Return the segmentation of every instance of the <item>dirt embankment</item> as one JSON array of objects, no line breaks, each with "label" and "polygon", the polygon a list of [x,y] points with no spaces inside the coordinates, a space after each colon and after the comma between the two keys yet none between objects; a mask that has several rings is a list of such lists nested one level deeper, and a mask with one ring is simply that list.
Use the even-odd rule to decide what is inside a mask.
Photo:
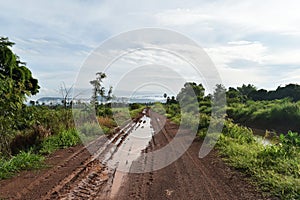
[{"label": "dirt embankment", "polygon": [[[202,159],[197,158],[201,142],[195,140],[185,153],[177,160],[168,166],[156,171],[144,173],[123,173],[118,171],[118,168],[109,167],[107,163],[114,158],[117,153],[125,149],[130,145],[131,135],[135,130],[139,130],[148,124],[145,120],[136,120],[120,131],[112,138],[108,140],[100,140],[94,143],[92,149],[95,149],[95,153],[92,157],[89,152],[83,146],[79,146],[59,151],[49,157],[47,163],[54,167],[37,171],[23,172],[11,179],[0,181],[0,197],[6,199],[127,199],[181,199],[206,199],[267,199],[250,184],[241,173],[235,171],[226,166],[214,150],[209,155]],[[147,147],[141,150],[141,156],[133,163],[131,167],[136,167],[137,164],[150,162],[145,155],[149,152],[157,150],[165,146],[170,142],[177,132],[178,126],[165,119],[164,117],[150,111],[151,122],[151,126],[154,130],[152,139]],[[164,127],[162,122],[166,120]]]}]

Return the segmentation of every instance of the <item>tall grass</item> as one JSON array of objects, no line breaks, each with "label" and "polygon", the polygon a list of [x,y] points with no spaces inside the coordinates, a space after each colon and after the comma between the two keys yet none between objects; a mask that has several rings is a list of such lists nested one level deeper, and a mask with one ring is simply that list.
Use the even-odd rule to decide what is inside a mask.
[{"label": "tall grass", "polygon": [[30,152],[21,152],[15,156],[14,156],[9,159],[0,158],[0,179],[8,178],[12,176],[16,173],[22,170],[38,169],[39,168],[43,166],[44,157],[43,156],[32,153],[32,151],[28,151]]},{"label": "tall grass", "polygon": [[[300,136],[296,133],[290,132],[277,138],[278,143],[264,146],[262,143],[257,142],[252,130],[246,127],[236,124],[231,120],[226,120],[220,137],[217,143],[217,149],[224,160],[232,167],[250,176],[252,182],[267,195],[271,194],[281,199],[300,199]],[[236,117],[239,117],[243,120],[267,120],[275,122],[277,120],[295,120],[288,117],[294,116],[297,120],[299,109],[299,103],[293,103],[286,100],[278,100],[270,102],[247,102],[248,107],[242,104],[237,104],[229,109],[229,113]],[[196,119],[192,113],[178,113],[170,115],[171,120],[178,122],[182,119],[182,125],[188,128],[194,124],[199,122],[198,131],[198,137],[205,138],[207,130],[210,123],[218,123],[207,114],[203,113],[200,114],[200,119]]]},{"label": "tall grass", "polygon": [[300,199],[300,138],[298,134],[290,132],[286,136],[282,135],[278,144],[264,146],[263,144],[255,142],[255,139],[251,132],[251,130],[231,123],[228,121],[217,145],[219,152],[227,163],[233,167],[242,171],[251,176],[254,182],[262,191],[269,192],[273,195],[278,197],[281,199]]},{"label": "tall grass", "polygon": [[300,119],[300,102],[292,102],[288,99],[282,99],[284,100],[262,101],[247,101],[245,104],[237,103],[230,104],[227,110],[227,114],[229,118],[231,118],[236,122],[248,125],[254,125],[259,128],[272,129],[283,131],[287,132],[289,130],[300,131],[300,124],[298,123]]},{"label": "tall grass", "polygon": [[76,129],[72,128],[72,129],[65,130],[60,133],[56,135],[51,136],[47,138],[42,142],[39,152],[42,154],[49,154],[53,152],[58,149],[65,148],[69,147],[74,146],[80,142],[80,139],[79,134]]}]

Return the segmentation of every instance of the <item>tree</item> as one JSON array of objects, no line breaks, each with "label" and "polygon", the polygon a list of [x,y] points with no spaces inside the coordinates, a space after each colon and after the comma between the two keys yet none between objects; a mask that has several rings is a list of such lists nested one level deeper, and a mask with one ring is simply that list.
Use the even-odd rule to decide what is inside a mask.
[{"label": "tree", "polygon": [[106,100],[109,101],[113,98],[112,91],[113,87],[111,85],[108,92],[108,93],[106,97]]},{"label": "tree", "polygon": [[251,98],[251,94],[257,91],[257,89],[254,85],[250,84],[247,85],[243,84],[242,87],[237,87],[237,89],[241,95],[242,96],[242,100],[244,103],[247,99]]},{"label": "tree", "polygon": [[193,82],[188,82],[184,84],[184,86],[178,94],[176,98],[178,102],[182,102],[183,105],[186,105],[192,102],[196,102],[196,101],[200,102],[204,98],[204,94],[205,90],[202,84],[197,84]]},{"label": "tree", "polygon": [[93,87],[92,104],[97,105],[98,103],[98,95],[100,94],[101,97],[104,96],[105,90],[104,86],[103,88],[102,85],[103,79],[106,78],[106,74],[102,72],[97,72],[96,75],[96,79],[91,81],[90,82],[90,83]]},{"label": "tree", "polygon": [[9,79],[10,85],[9,85],[11,92],[18,92],[20,97],[24,100],[25,96],[29,96],[38,93],[39,88],[40,88],[38,84],[38,80],[32,77],[32,75],[31,71],[27,68],[25,63],[20,61],[18,56],[13,53],[10,48],[15,44],[11,42],[6,38],[1,37],[0,40],[0,77],[2,80]]},{"label": "tree", "polygon": [[242,96],[238,90],[232,87],[229,87],[228,92],[227,90],[226,95],[227,103],[240,103],[242,99]]},{"label": "tree", "polygon": [[215,105],[220,106],[224,106],[226,102],[225,101],[226,90],[225,86],[221,84],[217,84],[213,94],[213,98]]},{"label": "tree", "polygon": [[90,82],[90,83],[93,87],[93,92],[92,99],[91,103],[95,105],[99,104],[98,103],[98,95],[100,95],[101,99],[101,104],[103,104],[103,100],[104,100],[108,101],[112,99],[112,87],[111,85],[108,91],[106,96],[105,92],[105,88],[106,87],[102,86],[103,82],[103,79],[106,78],[106,74],[102,72],[97,72],[96,75],[96,79],[91,81]]},{"label": "tree", "polygon": [[0,122],[0,152],[4,153],[9,154],[9,146],[10,140],[15,133],[17,128],[20,115],[22,108],[27,97],[38,93],[39,89],[38,80],[32,77],[31,71],[27,68],[25,63],[20,61],[19,57],[12,52],[11,47],[15,44],[7,39],[9,38],[0,37]]},{"label": "tree", "polygon": [[64,82],[63,82],[61,86],[60,91],[61,94],[63,99],[62,101],[64,108],[67,108],[67,106],[71,97],[70,97],[72,89],[73,89],[73,86],[72,86],[69,88],[67,88]]}]

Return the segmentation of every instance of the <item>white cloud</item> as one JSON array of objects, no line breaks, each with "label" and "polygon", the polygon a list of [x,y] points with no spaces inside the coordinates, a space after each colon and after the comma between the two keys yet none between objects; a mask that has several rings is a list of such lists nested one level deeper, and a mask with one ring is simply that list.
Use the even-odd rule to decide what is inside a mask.
[{"label": "white cloud", "polygon": [[181,9],[165,10],[160,12],[155,15],[155,19],[161,24],[169,26],[183,26],[198,25],[201,29],[201,23],[215,24],[220,23],[225,24],[237,31],[246,33],[257,32],[278,32],[284,34],[289,33],[298,34],[300,30],[300,26],[298,22],[300,21],[299,2],[290,0],[284,1],[278,0],[274,0],[258,1],[260,0],[244,1],[225,0],[221,1],[217,1],[203,2],[195,7],[187,9]]},{"label": "white cloud", "polygon": [[229,65],[231,63],[236,60],[245,60],[258,63],[262,63],[262,61],[263,61],[267,51],[267,47],[260,43],[261,42],[239,41],[235,41],[233,42],[229,42],[227,45],[223,46],[219,46],[205,49],[208,54],[216,65],[225,67]]},{"label": "white cloud", "polygon": [[213,19],[214,18],[210,15],[206,14],[202,14],[196,11],[188,9],[176,9],[174,10],[168,10],[161,13],[157,13],[155,16],[156,20],[158,21],[160,25],[169,26],[188,25],[192,25],[202,21],[202,22],[205,21]]},{"label": "white cloud", "polygon": [[[300,22],[299,2],[290,0],[285,1],[275,0],[258,1],[260,0],[245,1],[224,0],[208,1],[187,1],[174,0],[141,2],[137,0],[128,1],[124,4],[114,0],[106,1],[37,1],[33,0],[23,1],[11,1],[1,1],[0,26],[2,33],[17,43],[14,49],[21,59],[25,61],[45,88],[54,89],[58,88],[59,82],[64,81],[71,84],[74,77],[81,64],[92,49],[99,46],[103,40],[116,34],[133,29],[147,27],[158,27],[171,29],[182,33],[190,37],[203,46],[218,68],[227,86],[238,84],[252,80],[263,86],[268,86],[268,82],[281,81],[286,82],[299,81],[298,77],[292,74],[299,73],[287,65],[300,66],[300,54],[299,47],[294,43],[299,43],[300,37]],[[135,64],[137,59],[145,55],[149,63],[156,62],[159,55],[149,53],[143,55],[133,54],[125,59],[128,64]],[[160,62],[180,65],[184,62],[165,55],[161,53]],[[281,65],[288,67],[278,72],[274,72],[273,65]],[[183,51],[191,47],[182,45],[177,48]],[[244,60],[247,64],[240,62]]]}]

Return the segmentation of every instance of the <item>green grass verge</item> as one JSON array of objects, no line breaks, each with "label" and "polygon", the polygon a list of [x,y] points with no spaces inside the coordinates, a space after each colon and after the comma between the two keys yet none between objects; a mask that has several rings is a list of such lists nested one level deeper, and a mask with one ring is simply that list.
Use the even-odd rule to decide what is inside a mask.
[{"label": "green grass verge", "polygon": [[[249,176],[251,181],[268,196],[270,194],[281,199],[300,199],[300,136],[296,133],[289,132],[286,136],[282,135],[276,139],[279,143],[265,146],[261,143],[257,142],[255,137],[251,129],[237,125],[228,120],[225,123],[222,133],[216,145],[219,153],[227,164]],[[205,114],[201,114],[199,123],[198,138],[205,138],[209,123],[218,123]],[[181,116],[183,119],[184,126],[188,128],[194,123],[198,122],[198,120],[192,118],[193,114],[184,114],[188,116]],[[178,123],[180,118],[179,114],[170,117],[172,120]],[[209,136],[214,138],[214,133]]]},{"label": "green grass verge", "polygon": [[27,170],[36,169],[40,168],[44,166],[43,161],[44,161],[44,157],[42,155],[38,155],[30,151],[28,152],[21,152],[15,156],[11,157],[10,159],[6,160],[4,158],[0,159],[0,179],[3,179],[8,178],[12,176],[16,173],[22,170]]},{"label": "green grass verge", "polygon": [[282,199],[300,199],[300,150],[298,144],[291,144],[291,142],[300,140],[298,134],[292,133],[290,132],[287,136],[283,136],[278,144],[264,146],[264,145],[255,141],[253,135],[248,129],[231,123],[225,125],[225,131],[221,136],[217,144],[217,147],[224,160],[231,166],[241,171],[246,174],[250,175],[254,184],[255,184],[263,191],[271,194]]},{"label": "green grass verge", "polygon": [[23,151],[12,157],[7,159],[3,158],[0,158],[0,179],[5,179],[11,177],[22,170],[27,170],[38,169],[46,166],[44,163],[45,158],[43,155],[51,153],[58,149],[70,147],[75,145],[79,143],[80,141],[78,133],[75,129],[68,129],[70,130],[65,130],[56,135],[51,136],[45,139],[39,147],[33,147],[27,152]]},{"label": "green grass verge", "polygon": [[74,128],[71,129],[62,131],[60,134],[51,136],[45,139],[42,143],[39,153],[44,154],[49,154],[57,150],[58,149],[66,148],[69,147],[74,146],[80,142],[80,138],[78,133],[76,129]]}]

